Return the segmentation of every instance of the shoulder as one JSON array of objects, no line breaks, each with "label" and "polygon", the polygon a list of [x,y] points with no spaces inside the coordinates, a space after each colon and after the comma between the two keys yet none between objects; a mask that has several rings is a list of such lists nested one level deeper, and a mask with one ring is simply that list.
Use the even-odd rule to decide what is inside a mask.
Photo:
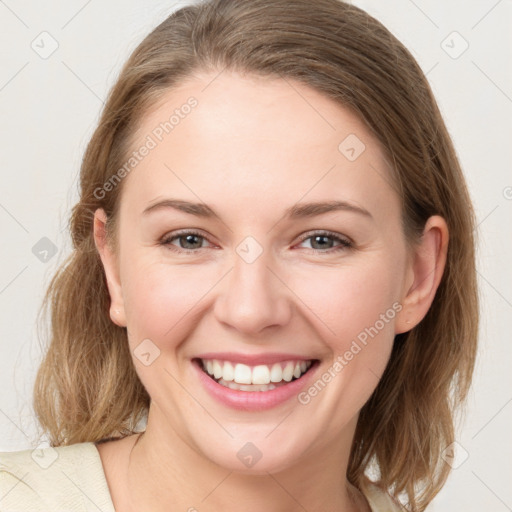
[{"label": "shoulder", "polygon": [[369,480],[366,480],[363,484],[361,490],[370,505],[372,512],[403,512],[405,509],[386,491]]},{"label": "shoulder", "polygon": [[11,452],[0,452],[0,512],[22,512],[48,510],[56,510],[91,511],[100,509],[105,512],[114,512],[98,451],[93,442],[86,442],[67,446],[49,447]]}]

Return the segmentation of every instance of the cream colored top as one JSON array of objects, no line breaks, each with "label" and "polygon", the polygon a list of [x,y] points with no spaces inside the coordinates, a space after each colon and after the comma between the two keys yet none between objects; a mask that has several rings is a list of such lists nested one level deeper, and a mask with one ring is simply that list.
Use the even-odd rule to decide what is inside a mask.
[{"label": "cream colored top", "polygon": [[[115,512],[99,453],[93,441],[54,448],[50,447],[10,452],[0,452],[0,512]],[[402,510],[393,499],[374,485],[369,485],[364,492],[373,512],[399,512]]]}]

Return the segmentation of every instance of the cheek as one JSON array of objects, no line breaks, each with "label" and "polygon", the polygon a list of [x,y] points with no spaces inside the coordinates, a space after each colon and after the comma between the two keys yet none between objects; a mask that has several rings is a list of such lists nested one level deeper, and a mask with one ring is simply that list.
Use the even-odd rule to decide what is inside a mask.
[{"label": "cheek", "polygon": [[[293,289],[301,299],[312,311],[317,319],[315,323],[321,330],[334,349],[344,350],[347,343],[369,328],[375,325],[386,334],[393,332],[394,320],[400,295],[401,283],[398,269],[400,266],[398,260],[395,265],[387,264],[381,255],[357,265],[341,265],[337,268],[329,268],[317,269],[313,272],[306,272],[289,276],[293,281]],[[382,315],[384,315],[384,325],[382,325]]]},{"label": "cheek", "polygon": [[170,376],[179,373],[179,363],[174,357],[168,358],[166,354],[174,353],[182,343],[186,341],[200,320],[199,316],[201,309],[202,299],[214,285],[216,280],[211,275],[213,270],[206,271],[197,267],[171,264],[133,258],[125,267],[125,279],[123,287],[128,336],[128,342],[137,374],[153,400],[158,403],[164,403],[171,399],[177,409],[177,399],[183,391]]},{"label": "cheek", "polygon": [[180,331],[190,324],[202,298],[212,289],[216,279],[212,275],[212,268],[181,265],[170,265],[160,261],[132,258],[125,266],[123,285],[124,301],[129,333],[134,337],[154,339],[158,344],[157,340],[170,339],[180,340]]},{"label": "cheek", "polygon": [[299,396],[299,402],[307,406],[327,408],[327,412],[332,421],[332,432],[337,432],[367,401],[375,389],[390,357],[394,339],[394,319],[401,308],[398,277],[392,266],[377,264],[358,267],[348,267],[327,273],[316,272],[314,284],[304,281],[300,293],[315,315],[313,319],[317,332],[321,332],[322,340],[331,355],[325,363],[317,380]]}]

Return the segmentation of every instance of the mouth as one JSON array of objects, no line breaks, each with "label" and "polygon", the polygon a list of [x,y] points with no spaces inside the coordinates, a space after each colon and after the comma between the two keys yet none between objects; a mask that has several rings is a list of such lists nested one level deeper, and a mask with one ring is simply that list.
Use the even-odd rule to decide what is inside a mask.
[{"label": "mouth", "polygon": [[277,362],[271,364],[249,365],[226,360],[193,358],[193,362],[211,379],[223,387],[238,391],[253,392],[268,392],[287,385],[302,378],[319,360],[315,359],[307,360],[289,360]]}]

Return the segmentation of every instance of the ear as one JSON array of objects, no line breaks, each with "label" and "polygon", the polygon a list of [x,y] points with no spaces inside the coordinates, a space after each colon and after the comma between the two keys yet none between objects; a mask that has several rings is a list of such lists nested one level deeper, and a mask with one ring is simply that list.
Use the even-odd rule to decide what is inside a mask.
[{"label": "ear", "polygon": [[121,327],[126,327],[124,304],[116,256],[108,242],[106,228],[107,216],[104,210],[100,208],[95,211],[94,218],[94,236],[95,244],[100,256],[105,271],[108,289],[111,300],[110,311],[110,319],[117,325]]},{"label": "ear", "polygon": [[427,220],[420,242],[414,247],[407,266],[404,291],[401,302],[402,309],[396,319],[395,326],[395,334],[409,331],[418,324],[426,315],[433,301],[444,271],[447,257],[449,234],[446,222],[441,216],[435,215]]}]

